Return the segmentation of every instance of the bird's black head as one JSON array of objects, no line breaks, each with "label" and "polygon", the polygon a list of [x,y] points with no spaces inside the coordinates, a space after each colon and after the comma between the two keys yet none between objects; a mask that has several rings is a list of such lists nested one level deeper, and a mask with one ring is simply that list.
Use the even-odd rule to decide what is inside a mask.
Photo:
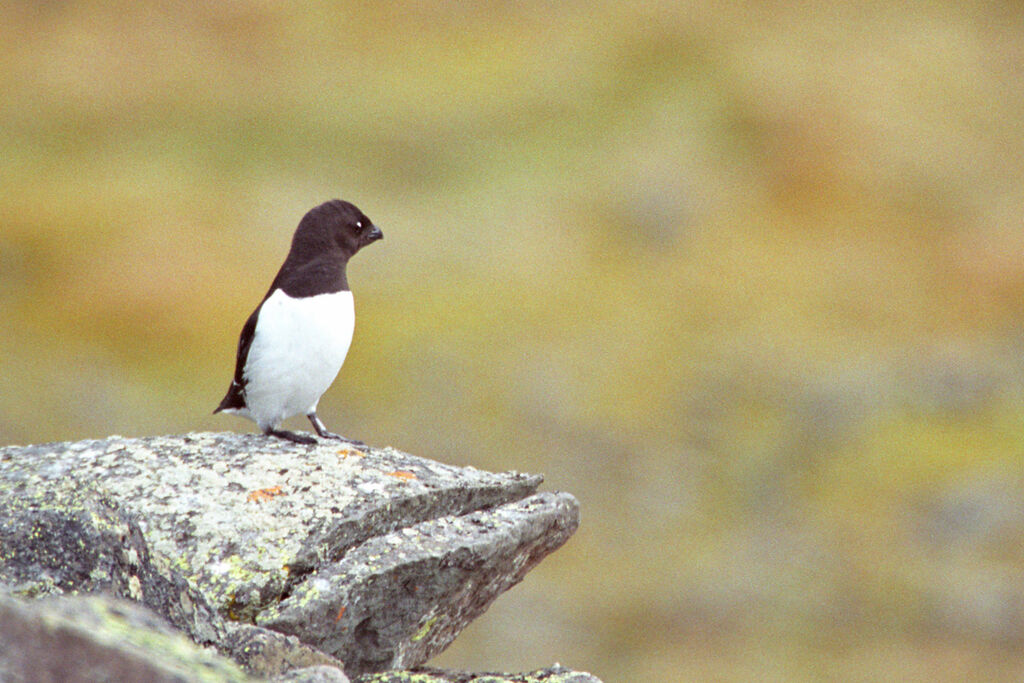
[{"label": "bird's black head", "polygon": [[346,201],[336,199],[324,203],[310,210],[302,219],[295,234],[295,243],[302,242],[311,246],[316,245],[323,249],[339,248],[346,257],[350,257],[363,247],[384,237],[382,233],[357,207]]}]

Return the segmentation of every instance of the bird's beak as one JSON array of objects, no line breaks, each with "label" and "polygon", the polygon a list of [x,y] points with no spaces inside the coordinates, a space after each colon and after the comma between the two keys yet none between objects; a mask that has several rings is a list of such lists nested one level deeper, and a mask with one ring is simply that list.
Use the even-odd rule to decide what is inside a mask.
[{"label": "bird's beak", "polygon": [[365,240],[365,244],[368,244],[378,240],[383,239],[383,234],[377,226],[373,225],[370,230],[366,235]]}]

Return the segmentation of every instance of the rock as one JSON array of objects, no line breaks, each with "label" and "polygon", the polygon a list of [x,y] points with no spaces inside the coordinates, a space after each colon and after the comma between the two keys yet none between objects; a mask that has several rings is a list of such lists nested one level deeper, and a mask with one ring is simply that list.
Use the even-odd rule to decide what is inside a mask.
[{"label": "rock", "polygon": [[506,673],[473,673],[424,668],[413,671],[390,671],[365,675],[356,679],[356,683],[602,683],[599,679],[591,674],[572,670],[556,664],[552,667],[527,673],[514,674]]},{"label": "rock", "polygon": [[[444,649],[466,625],[546,555],[564,543],[578,526],[578,506],[571,494],[535,493],[542,477],[511,472],[499,474],[449,466],[387,448],[358,451],[329,442],[311,448],[252,434],[203,433],[169,437],[121,438],[0,449],[0,579],[22,595],[106,591],[150,605],[199,643],[212,643],[260,675],[335,675],[313,670],[342,658],[350,675],[420,663]],[[252,624],[286,633],[279,637]]]},{"label": "rock", "polygon": [[300,669],[305,670],[324,667],[342,669],[344,665],[339,661],[302,642],[296,637],[248,624],[231,624],[227,633],[217,646],[221,652],[231,657],[245,668],[251,674],[264,677],[280,677]]},{"label": "rock", "polygon": [[3,477],[6,463],[0,458],[0,582],[18,595],[36,597],[50,594],[104,592],[139,601],[151,607],[200,643],[217,642],[224,633],[223,620],[198,591],[176,574],[160,572],[151,562],[149,548],[137,523],[96,485],[67,479],[54,486],[29,487],[15,477]]},{"label": "rock", "polygon": [[253,680],[230,660],[202,648],[143,606],[107,597],[51,597],[39,600],[25,601],[0,594],[0,680],[13,682],[56,681],[78,682],[107,681],[145,681],[154,683],[192,681],[245,682]]},{"label": "rock", "polygon": [[282,683],[350,683],[350,679],[339,669],[331,666],[314,666],[295,670],[283,676],[273,679],[277,682]]},{"label": "rock", "polygon": [[497,596],[522,579],[526,572],[567,539],[578,523],[576,501],[566,494],[543,493],[489,510],[423,522],[367,541],[340,560],[311,575],[286,598],[261,613],[257,623],[280,632],[296,634],[303,640],[339,657],[350,674],[416,666],[445,648],[466,625],[484,611]]}]

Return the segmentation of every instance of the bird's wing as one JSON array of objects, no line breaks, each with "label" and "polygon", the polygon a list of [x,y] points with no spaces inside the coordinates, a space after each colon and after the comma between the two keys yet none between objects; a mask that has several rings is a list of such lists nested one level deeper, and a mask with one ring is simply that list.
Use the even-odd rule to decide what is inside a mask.
[{"label": "bird's wing", "polygon": [[250,347],[254,338],[257,319],[263,302],[256,308],[250,316],[243,327],[239,340],[236,361],[236,366],[233,380],[226,395],[214,412],[219,412],[226,409],[239,409],[246,408],[244,371]]}]

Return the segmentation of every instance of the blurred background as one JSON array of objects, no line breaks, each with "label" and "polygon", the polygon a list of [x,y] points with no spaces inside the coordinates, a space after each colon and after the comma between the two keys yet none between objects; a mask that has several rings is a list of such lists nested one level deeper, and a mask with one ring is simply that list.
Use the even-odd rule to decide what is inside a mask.
[{"label": "blurred background", "polygon": [[0,26],[0,438],[2,444],[254,428],[241,418],[211,414],[232,377],[238,331],[273,279],[303,212],[332,196],[351,200],[381,226],[387,238],[358,256],[348,270],[359,317],[352,352],[319,413],[336,432],[451,463],[545,473],[548,488],[572,491],[582,504],[582,526],[573,539],[499,601],[432,664],[480,670],[525,670],[562,662],[612,681],[1020,680],[1024,665],[1024,13],[1011,2],[811,3],[568,2],[458,3],[425,0],[417,3],[123,2],[6,2]]}]

